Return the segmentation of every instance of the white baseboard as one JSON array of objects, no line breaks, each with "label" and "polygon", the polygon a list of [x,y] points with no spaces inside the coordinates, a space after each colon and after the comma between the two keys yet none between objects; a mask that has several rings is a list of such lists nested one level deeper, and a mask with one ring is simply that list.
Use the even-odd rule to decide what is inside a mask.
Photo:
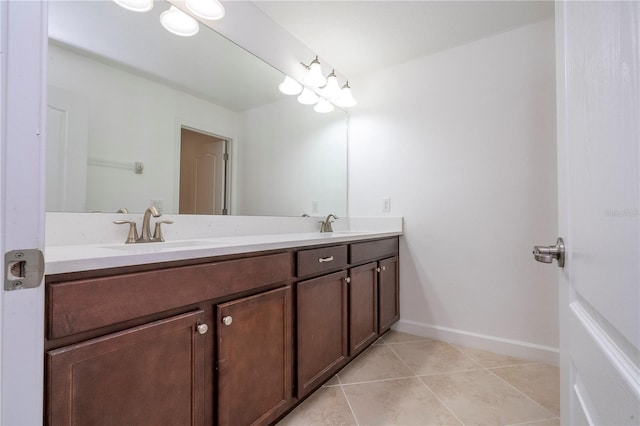
[{"label": "white baseboard", "polygon": [[558,348],[482,334],[456,329],[411,321],[402,319],[391,328],[397,331],[412,334],[423,337],[435,339],[472,348],[503,354],[525,359],[559,365],[559,352]]}]

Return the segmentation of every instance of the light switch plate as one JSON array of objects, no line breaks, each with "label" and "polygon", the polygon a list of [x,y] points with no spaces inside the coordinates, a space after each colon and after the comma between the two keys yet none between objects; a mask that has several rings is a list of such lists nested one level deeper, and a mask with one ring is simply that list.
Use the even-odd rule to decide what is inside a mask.
[{"label": "light switch plate", "polygon": [[390,212],[391,210],[391,201],[390,197],[387,197],[382,199],[382,212]]}]

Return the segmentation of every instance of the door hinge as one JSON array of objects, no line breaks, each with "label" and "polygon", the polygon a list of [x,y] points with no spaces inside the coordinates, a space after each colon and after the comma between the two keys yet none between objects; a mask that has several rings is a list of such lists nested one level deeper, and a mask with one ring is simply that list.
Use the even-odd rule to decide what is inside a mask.
[{"label": "door hinge", "polygon": [[40,287],[44,274],[44,257],[42,251],[38,249],[26,249],[24,250],[13,250],[5,253],[5,271],[4,290],[9,291]]}]

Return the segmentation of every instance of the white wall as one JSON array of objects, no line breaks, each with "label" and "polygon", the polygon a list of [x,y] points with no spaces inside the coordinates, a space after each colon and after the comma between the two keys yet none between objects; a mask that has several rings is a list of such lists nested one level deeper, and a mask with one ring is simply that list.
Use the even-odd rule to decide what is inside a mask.
[{"label": "white wall", "polygon": [[[249,215],[325,215],[333,213],[341,217],[347,215],[347,114],[337,109],[330,113],[322,114],[315,112],[313,107],[301,105],[293,96],[283,100],[252,109],[241,113],[240,136],[242,142],[239,153],[236,214]],[[311,208],[315,201],[316,211]]]},{"label": "white wall", "polygon": [[375,72],[352,82],[360,105],[352,111],[350,126],[349,213],[353,216],[381,216],[381,198],[391,196],[392,215],[404,216],[404,235],[401,245],[401,320],[399,329],[492,350],[554,361],[558,344],[557,268],[534,262],[530,251],[534,244],[553,244],[557,235],[554,60],[554,27],[551,19]]},{"label": "white wall", "polygon": [[87,168],[87,186],[86,211],[114,212],[124,207],[133,212],[143,212],[150,204],[151,199],[163,200],[165,213],[177,212],[177,184],[179,177],[179,127],[184,125],[232,139],[237,138],[238,114],[222,107],[172,88],[50,44],[49,49],[48,84],[79,94],[88,101],[88,157],[96,160],[133,164],[138,161],[144,163],[144,174],[136,174],[130,170],[91,165]]}]

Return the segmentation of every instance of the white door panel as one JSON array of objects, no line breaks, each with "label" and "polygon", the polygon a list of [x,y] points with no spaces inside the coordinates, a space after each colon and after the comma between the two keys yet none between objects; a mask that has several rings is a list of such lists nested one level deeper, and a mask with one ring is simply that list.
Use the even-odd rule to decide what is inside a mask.
[{"label": "white door panel", "polygon": [[640,2],[558,2],[556,7],[558,126],[559,223],[561,236],[565,238],[567,253],[566,265],[560,276],[562,424],[640,425]]},{"label": "white door panel", "polygon": [[[0,77],[1,110],[0,175],[2,194],[0,205],[0,242],[2,254],[12,250],[37,249],[44,250],[44,165],[45,117],[44,98],[45,64],[47,36],[47,24],[46,3],[35,1],[1,1],[0,6]],[[0,425],[36,425],[42,423],[43,406],[44,285],[37,288],[5,291],[3,278],[0,287]],[[5,277],[3,260],[0,264],[0,276]]]},{"label": "white door panel", "polygon": [[46,211],[81,212],[86,212],[87,155],[88,131],[88,102],[86,98],[67,90],[52,86],[48,86],[47,93],[47,131],[46,154]]}]

